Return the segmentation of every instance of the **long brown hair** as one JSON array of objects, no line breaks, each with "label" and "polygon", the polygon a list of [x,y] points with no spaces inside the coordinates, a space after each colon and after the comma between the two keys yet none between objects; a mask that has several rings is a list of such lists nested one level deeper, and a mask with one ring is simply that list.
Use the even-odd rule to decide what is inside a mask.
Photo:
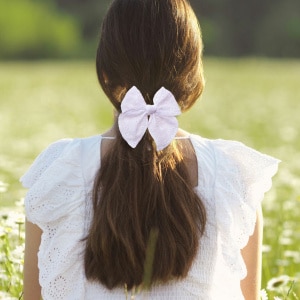
[{"label": "long brown hair", "polygon": [[[204,206],[194,190],[180,143],[175,141],[162,151],[157,151],[154,143],[148,131],[134,150],[122,138],[117,127],[116,137],[110,150],[102,160],[101,167],[94,182],[93,203],[94,212],[92,224],[86,241],[85,260],[86,278],[100,282],[110,289],[125,284],[130,288],[141,285],[143,281],[144,268],[147,245],[151,230],[157,229],[158,235],[154,256],[151,283],[162,283],[174,279],[185,278],[198,250],[199,240],[204,231],[206,219]],[[97,72],[100,84],[117,111],[120,112],[120,104],[127,90],[134,85],[140,90],[148,104],[153,104],[152,100],[155,93],[163,86],[174,94],[182,111],[189,109],[201,94],[204,86],[202,63],[202,44],[200,30],[196,17],[187,0],[114,0],[103,22],[100,41],[97,54]]]}]

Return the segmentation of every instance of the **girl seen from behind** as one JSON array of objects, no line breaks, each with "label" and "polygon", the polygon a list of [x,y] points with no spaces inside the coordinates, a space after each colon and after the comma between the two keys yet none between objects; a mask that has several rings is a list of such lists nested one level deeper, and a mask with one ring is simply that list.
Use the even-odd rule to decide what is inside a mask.
[{"label": "girl seen from behind", "polygon": [[[27,219],[24,276],[24,299],[57,299],[126,299],[125,290],[132,294],[139,290],[135,299],[259,299],[261,228],[260,202],[264,194],[271,186],[271,177],[276,173],[278,161],[234,141],[210,140],[179,129],[176,117],[190,108],[201,95],[204,85],[202,62],[202,42],[198,22],[187,0],[114,0],[103,22],[96,63],[98,77],[102,88],[116,111],[113,127],[104,134],[86,138],[66,139],[54,143],[41,153],[21,180],[24,186],[29,188],[25,201]],[[157,232],[149,289],[145,289],[145,265],[151,232]]]}]

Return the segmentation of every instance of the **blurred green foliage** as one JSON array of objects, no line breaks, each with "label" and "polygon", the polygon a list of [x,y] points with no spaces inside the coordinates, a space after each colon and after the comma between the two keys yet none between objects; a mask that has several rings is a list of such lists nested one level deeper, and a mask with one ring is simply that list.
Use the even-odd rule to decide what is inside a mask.
[{"label": "blurred green foliage", "polygon": [[75,18],[59,12],[53,3],[45,1],[23,0],[0,0],[0,57],[5,58],[43,58],[67,57],[74,56],[80,42],[80,34],[78,22]]},{"label": "blurred green foliage", "polygon": [[[83,57],[85,58],[94,57],[102,20],[105,13],[112,0],[0,0],[0,59],[27,58]],[[202,29],[206,55],[223,56],[250,56],[254,55],[276,57],[300,57],[300,0],[251,0],[212,0],[208,1],[190,0],[191,4],[199,18]]]},{"label": "blurred green foliage", "polygon": [[300,57],[300,0],[254,0],[250,1],[246,0],[212,0],[208,1],[190,0],[191,4],[195,9],[200,21],[200,24],[202,28],[206,54],[221,56],[238,56],[253,55],[277,57]]},{"label": "blurred green foliage", "polygon": [[280,2],[273,6],[268,15],[263,20],[261,24],[260,29],[257,35],[255,43],[256,47],[256,52],[263,55],[285,57],[283,56],[300,57],[300,1],[290,0],[286,0]]}]

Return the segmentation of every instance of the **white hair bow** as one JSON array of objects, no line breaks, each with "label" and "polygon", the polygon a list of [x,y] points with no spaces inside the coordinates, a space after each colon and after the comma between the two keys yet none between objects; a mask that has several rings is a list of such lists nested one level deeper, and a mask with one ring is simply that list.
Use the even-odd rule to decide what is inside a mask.
[{"label": "white hair bow", "polygon": [[175,99],[174,95],[168,90],[163,87],[156,93],[153,99],[153,105],[147,105],[140,91],[134,86],[133,86],[126,94],[121,104],[121,109],[122,113],[119,115],[118,122],[120,132],[122,136],[131,147],[135,148],[144,135],[147,129],[154,140],[158,151],[159,151],[167,147],[175,137],[178,130],[178,122],[176,118],[181,112],[180,108]]}]

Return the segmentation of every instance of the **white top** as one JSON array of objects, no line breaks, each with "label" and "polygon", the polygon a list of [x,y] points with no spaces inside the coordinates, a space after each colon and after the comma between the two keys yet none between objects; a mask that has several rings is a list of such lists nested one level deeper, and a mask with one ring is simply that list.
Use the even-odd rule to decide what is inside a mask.
[{"label": "white top", "polygon": [[[137,295],[135,299],[167,300],[198,299],[209,300],[224,299],[233,300],[244,299],[240,287],[240,280],[244,278],[247,272],[240,251],[247,243],[249,236],[253,233],[256,219],[256,211],[265,193],[272,185],[271,178],[277,171],[279,161],[269,156],[260,153],[238,142],[221,140],[210,140],[191,134],[190,139],[194,147],[198,163],[198,186],[194,189],[205,204],[207,215],[207,223],[204,235],[201,239],[198,254],[185,280],[171,282],[167,285],[155,286],[148,292]],[[55,142],[40,154],[28,171],[21,179],[24,186],[29,189],[25,199],[25,206],[27,219],[37,225],[43,230],[42,239],[38,255],[39,277],[43,300],[69,300],[126,299],[124,289],[115,289],[111,291],[99,284],[90,282],[86,279],[83,264],[84,244],[82,240],[87,234],[92,214],[91,196],[95,174],[100,166],[100,145],[103,138],[99,135],[82,139],[66,139]]]}]

